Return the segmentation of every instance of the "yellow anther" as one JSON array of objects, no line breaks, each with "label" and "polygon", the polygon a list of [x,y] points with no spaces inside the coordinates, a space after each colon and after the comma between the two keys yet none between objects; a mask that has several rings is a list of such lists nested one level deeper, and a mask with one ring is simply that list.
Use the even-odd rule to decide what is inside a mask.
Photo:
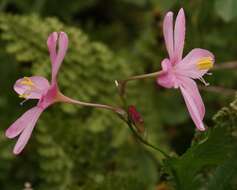
[{"label": "yellow anther", "polygon": [[20,83],[20,84],[28,86],[32,88],[32,87],[36,87],[36,86],[33,82],[29,77],[24,77]]},{"label": "yellow anther", "polygon": [[24,94],[21,94],[20,93],[19,98],[22,98],[27,99],[30,94],[28,94],[22,93]]},{"label": "yellow anther", "polygon": [[[36,86],[34,82],[28,77],[24,77],[19,83],[22,85],[24,85],[28,87],[28,88],[25,93],[20,94],[19,97],[22,98],[26,99],[30,96],[31,92],[32,91],[37,88],[36,87]],[[27,92],[29,93],[26,93]]]},{"label": "yellow anther", "polygon": [[213,61],[211,57],[206,57],[201,59],[200,59],[197,64],[197,68],[200,70],[208,70],[213,67]]}]

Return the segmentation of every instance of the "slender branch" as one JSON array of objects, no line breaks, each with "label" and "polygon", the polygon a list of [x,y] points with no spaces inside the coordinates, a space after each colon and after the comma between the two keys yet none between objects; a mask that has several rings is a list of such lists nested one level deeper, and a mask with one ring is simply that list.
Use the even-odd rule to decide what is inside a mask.
[{"label": "slender branch", "polygon": [[235,89],[231,89],[223,87],[217,86],[205,86],[199,85],[199,88],[202,90],[209,91],[207,92],[212,92],[228,96],[234,95],[233,96],[236,94],[236,90]]},{"label": "slender branch", "polygon": [[157,71],[159,72],[155,72],[147,74],[133,76],[128,78],[124,80],[115,80],[115,83],[118,88],[119,88],[119,92],[122,97],[124,96],[126,89],[126,85],[129,81],[136,80],[140,80],[148,78],[154,78],[161,74],[163,72],[161,71]]},{"label": "slender branch", "polygon": [[[135,80],[140,80],[148,78],[154,78],[158,76],[158,75],[162,73],[162,71],[160,71],[156,72],[147,74],[133,76],[128,78],[124,80],[116,80],[115,83],[118,88],[120,96],[120,97],[125,107],[126,107],[126,100],[124,97],[125,92],[126,88],[126,84],[130,81]],[[135,138],[145,145],[159,152],[165,156],[166,158],[170,158],[170,156],[165,152],[159,148],[156,147],[145,140],[141,137],[133,127],[133,126],[130,120],[128,118],[127,120],[123,117],[122,119],[125,121],[132,132]]]},{"label": "slender branch", "polygon": [[115,107],[110,105],[101,104],[93,103],[84,102],[72,99],[60,93],[58,95],[58,101],[59,101],[72,104],[77,104],[82,106],[93,107],[98,108],[105,109],[118,113],[118,114],[123,116],[127,114],[123,109],[119,107]]},{"label": "slender branch", "polygon": [[214,66],[212,70],[216,70],[231,69],[236,69],[237,67],[237,61],[230,61],[228,62],[227,62],[220,64],[215,65],[215,68]]},{"label": "slender branch", "polygon": [[116,107],[108,105],[103,104],[89,103],[75,100],[70,98],[66,96],[61,93],[58,93],[58,95],[57,100],[63,102],[72,104],[76,104],[84,106],[99,108],[106,109],[114,112],[118,114],[121,119],[126,122],[129,127],[133,133],[136,138],[141,142],[146,145],[158,151],[164,155],[164,156],[168,158],[169,156],[169,155],[160,149],[156,147],[149,143],[145,140],[138,134],[137,133],[134,129],[130,121],[126,119],[127,117],[127,112],[123,109],[119,107]]},{"label": "slender branch", "polygon": [[161,74],[162,71],[157,71],[159,72],[155,72],[147,74],[133,76],[128,78],[124,80],[121,81],[126,82],[133,80],[136,80],[148,78],[154,78],[158,76],[160,74]]},{"label": "slender branch", "polygon": [[170,156],[164,151],[159,148],[156,147],[145,140],[139,135],[133,127],[131,123],[132,122],[126,122],[128,126],[132,132],[133,134],[136,138],[137,139],[142,143],[151,148],[155,150],[160,152],[162,154],[167,158],[170,158]]}]

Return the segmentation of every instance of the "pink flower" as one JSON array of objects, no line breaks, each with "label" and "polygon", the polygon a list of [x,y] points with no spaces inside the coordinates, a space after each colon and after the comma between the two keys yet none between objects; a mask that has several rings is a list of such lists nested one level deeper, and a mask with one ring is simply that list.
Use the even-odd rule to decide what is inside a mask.
[{"label": "pink flower", "polygon": [[14,148],[13,153],[18,154],[23,150],[29,139],[37,121],[42,112],[47,108],[53,104],[57,102],[61,102],[65,101],[65,97],[61,94],[58,88],[57,81],[57,75],[58,71],[66,53],[68,46],[68,39],[67,35],[63,32],[58,33],[54,31],[48,38],[47,43],[50,55],[52,66],[52,75],[51,84],[46,78],[39,76],[25,77],[17,80],[14,86],[14,90],[18,93],[20,97],[27,99],[25,100],[32,99],[38,99],[37,105],[26,112],[19,118],[7,129],[5,134],[9,138],[14,138],[19,136],[18,140]]},{"label": "pink flower", "polygon": [[157,83],[162,86],[166,88],[180,88],[181,92],[183,96],[189,112],[192,119],[199,130],[203,131],[205,128],[203,123],[203,119],[205,114],[205,108],[197,86],[193,79],[199,79],[206,84],[203,78],[202,78],[214,64],[214,55],[210,52],[206,50],[202,49],[194,49],[190,52],[183,58],[182,57],[184,45],[185,35],[185,17],[184,10],[180,9],[175,22],[175,25],[173,26],[173,12],[168,12],[165,17],[163,25],[163,30],[166,47],[170,58],[166,58],[161,62],[162,68],[162,72],[158,75],[157,79]]}]

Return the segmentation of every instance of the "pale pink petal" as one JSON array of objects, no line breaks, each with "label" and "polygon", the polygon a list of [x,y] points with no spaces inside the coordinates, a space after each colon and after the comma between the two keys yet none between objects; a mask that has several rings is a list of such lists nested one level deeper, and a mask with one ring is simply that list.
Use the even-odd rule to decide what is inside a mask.
[{"label": "pale pink petal", "polygon": [[62,32],[60,32],[59,41],[59,47],[57,56],[57,60],[60,64],[62,62],[64,58],[68,48],[68,37],[66,33]]},{"label": "pale pink petal", "polygon": [[167,59],[165,59],[161,62],[162,70],[166,72],[170,70],[172,67],[172,65],[169,59],[165,58]]},{"label": "pale pink petal", "polygon": [[161,86],[165,88],[177,88],[176,76],[175,76],[172,68],[172,64],[170,60],[166,58],[167,59],[164,59],[161,63],[162,68],[162,72],[157,76],[157,78],[156,82]]},{"label": "pale pink petal", "polygon": [[[23,150],[29,139],[37,121],[39,117],[43,111],[43,109],[38,107],[35,107],[28,111],[28,113],[23,115],[21,121],[17,120],[14,124],[19,126],[15,128],[23,128],[23,131],[22,131],[20,136],[19,139],[18,139],[13,151],[14,154],[18,154]],[[17,133],[19,134],[19,130]],[[15,132],[14,136],[16,134]]]},{"label": "pale pink petal", "polygon": [[174,55],[176,62],[179,62],[182,58],[183,51],[185,38],[185,17],[184,10],[181,8],[177,16],[175,24],[174,33]]},{"label": "pale pink petal", "polygon": [[40,99],[43,94],[46,93],[50,85],[49,84],[48,80],[43,77],[39,76],[34,76],[30,77],[25,77],[17,80],[14,86],[14,89],[19,95],[24,96],[28,99]]},{"label": "pale pink petal", "polygon": [[56,32],[54,32],[50,34],[47,41],[48,50],[49,50],[51,62],[52,64],[56,62],[57,50],[57,45],[58,33]]},{"label": "pale pink petal", "polygon": [[168,72],[162,72],[162,73],[158,75],[160,76],[158,76],[156,81],[158,84],[159,85],[165,88],[172,88],[176,86],[175,83],[176,85],[175,80],[175,76],[173,75]]},{"label": "pale pink petal", "polygon": [[157,84],[165,88],[173,88],[173,83],[170,79],[169,75],[167,73],[163,73],[165,74],[162,74],[158,77],[156,81],[157,81]]},{"label": "pale pink petal", "polygon": [[199,70],[198,67],[198,62],[203,59],[206,58],[210,58],[213,64],[214,64],[214,56],[210,51],[203,49],[195,48],[197,49],[193,49],[189,54],[185,56],[185,58],[175,65],[175,69],[176,73],[181,75],[189,77],[195,79],[200,78],[209,70]]},{"label": "pale pink petal", "polygon": [[168,12],[165,17],[164,19],[163,26],[163,32],[166,46],[169,56],[170,60],[173,61],[174,53],[174,41],[173,24],[173,14],[172,12]]},{"label": "pale pink petal", "polygon": [[197,106],[199,113],[201,117],[201,119],[203,119],[205,114],[205,106],[203,102],[200,94],[199,91],[198,87],[195,81],[187,77],[184,77],[176,76],[176,79],[180,82],[178,82],[180,87],[181,84],[181,86],[185,86],[186,90],[194,99],[194,100],[197,104]]},{"label": "pale pink petal", "polygon": [[62,32],[59,33],[58,44],[58,50],[56,51],[56,55],[55,57],[55,52],[57,41],[55,41],[56,37],[56,35],[54,34],[55,37],[51,37],[53,38],[49,41],[53,43],[48,43],[52,65],[52,81],[56,82],[56,77],[59,69],[64,58],[68,47],[68,38],[66,33]]},{"label": "pale pink petal", "polygon": [[37,115],[40,109],[41,110],[43,109],[36,107],[34,107],[27,111],[19,118],[7,129],[5,133],[6,137],[10,138],[14,138],[20,134],[34,119]]},{"label": "pale pink petal", "polygon": [[180,82],[180,88],[185,101],[187,107],[191,117],[195,124],[198,129],[202,131],[205,130],[204,123],[203,125],[203,120],[205,113],[205,108],[201,97],[196,84],[192,79],[186,78],[184,80],[184,78],[178,82]]}]

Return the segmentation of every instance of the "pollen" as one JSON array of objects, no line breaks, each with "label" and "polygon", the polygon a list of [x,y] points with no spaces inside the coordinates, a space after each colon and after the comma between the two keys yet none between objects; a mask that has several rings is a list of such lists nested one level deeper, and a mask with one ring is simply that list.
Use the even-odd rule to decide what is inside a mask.
[{"label": "pollen", "polygon": [[31,87],[31,88],[36,86],[33,82],[29,77],[24,77],[22,81],[21,80],[20,84],[25,85]]},{"label": "pollen", "polygon": [[200,70],[208,70],[212,68],[213,66],[213,61],[211,57],[207,57],[200,59],[197,64],[197,68]]},{"label": "pollen", "polygon": [[20,98],[22,98],[27,99],[30,94],[22,93],[24,94],[20,94],[19,97]]},{"label": "pollen", "polygon": [[22,98],[26,99],[30,96],[31,92],[37,89],[37,88],[34,82],[28,77],[24,77],[19,83],[22,85],[25,85],[27,87],[27,91],[26,89],[25,92],[19,95],[20,98]]}]

